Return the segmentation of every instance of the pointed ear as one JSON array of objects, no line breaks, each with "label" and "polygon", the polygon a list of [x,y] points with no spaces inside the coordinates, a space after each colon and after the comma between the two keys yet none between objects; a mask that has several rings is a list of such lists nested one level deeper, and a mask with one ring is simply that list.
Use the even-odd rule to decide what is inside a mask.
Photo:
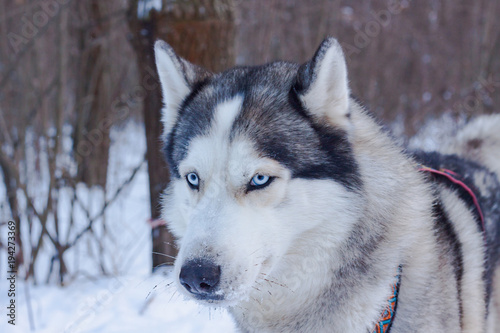
[{"label": "pointed ear", "polygon": [[327,38],[322,43],[311,60],[300,67],[297,75],[296,90],[300,99],[309,113],[318,121],[326,121],[332,125],[342,128],[346,130],[350,123],[349,118],[349,93],[346,64],[343,52],[341,47],[335,38]]},{"label": "pointed ear", "polygon": [[191,91],[196,83],[210,77],[211,73],[204,69],[191,63],[176,55],[172,47],[162,40],[158,40],[155,44],[155,57],[158,74],[161,85],[164,105],[162,112],[162,120],[164,127],[163,139],[165,139],[175,125],[181,104]]}]

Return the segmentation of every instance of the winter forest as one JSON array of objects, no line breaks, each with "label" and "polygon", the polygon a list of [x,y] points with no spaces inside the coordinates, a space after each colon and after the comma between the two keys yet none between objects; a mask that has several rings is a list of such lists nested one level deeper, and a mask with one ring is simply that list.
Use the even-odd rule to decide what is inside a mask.
[{"label": "winter forest", "polygon": [[433,145],[433,138],[446,134],[442,126],[448,122],[464,122],[474,116],[500,112],[500,1],[404,0],[347,1],[343,0],[108,0],[10,0],[0,2],[0,332],[235,332],[234,323],[224,310],[205,308],[183,298],[172,284],[171,269],[178,248],[160,216],[161,193],[169,181],[168,167],[162,154],[161,91],[157,77],[153,46],[157,39],[165,40],[183,57],[216,73],[236,65],[255,65],[277,60],[303,63],[311,57],[325,36],[333,36],[339,40],[346,56],[351,92],[403,142],[416,135],[428,145]]}]

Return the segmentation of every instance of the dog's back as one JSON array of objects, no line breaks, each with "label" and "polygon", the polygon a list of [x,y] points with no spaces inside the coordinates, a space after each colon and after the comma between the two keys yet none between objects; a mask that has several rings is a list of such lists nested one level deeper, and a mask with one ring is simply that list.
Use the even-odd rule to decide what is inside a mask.
[{"label": "dog's back", "polygon": [[500,175],[500,113],[493,115],[486,115],[480,116],[474,119],[461,129],[457,133],[452,139],[445,143],[440,151],[446,154],[456,154],[470,160],[487,167],[498,175]]},{"label": "dog's back", "polygon": [[[453,191],[457,199],[467,203],[479,230],[483,233],[484,243],[486,250],[484,275],[486,300],[488,303],[489,319],[487,325],[487,332],[498,332],[500,316],[500,277],[498,271],[500,252],[500,121],[500,115],[484,115],[476,118],[457,131],[455,135],[447,137],[440,145],[437,152],[418,152],[414,154],[418,161],[434,170],[453,170],[453,174],[448,175],[437,172],[428,171],[430,180],[434,185],[437,198],[442,195],[440,188]],[[468,239],[457,239],[455,248],[463,252],[460,257],[464,258],[469,254],[463,249]],[[457,274],[463,276],[464,272],[463,262],[457,262]],[[471,220],[458,215],[453,221]],[[465,232],[462,237],[467,238],[470,233]],[[477,265],[478,271],[482,265]]]}]

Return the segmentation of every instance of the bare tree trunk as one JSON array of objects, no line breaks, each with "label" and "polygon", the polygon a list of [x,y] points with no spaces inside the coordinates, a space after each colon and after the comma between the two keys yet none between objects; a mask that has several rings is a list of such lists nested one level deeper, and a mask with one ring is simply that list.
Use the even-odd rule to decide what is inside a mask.
[{"label": "bare tree trunk", "polygon": [[[154,10],[138,15],[147,1],[132,0],[128,14],[130,27],[133,35],[132,44],[136,52],[140,78],[146,92],[144,100],[144,116],[147,140],[147,154],[151,202],[151,215],[154,220],[160,216],[160,194],[169,182],[169,173],[161,152],[160,136],[162,131],[161,118],[161,110],[162,104],[160,88],[157,83],[154,89],[148,88],[144,81],[152,76],[158,81],[153,50],[154,42],[158,39],[166,40],[180,55],[193,62],[214,71],[219,71],[234,65],[234,21],[232,0],[173,1],[169,0],[163,1],[162,10]],[[173,239],[166,229],[162,227],[153,229],[153,268],[166,264],[171,264],[176,254],[176,250],[173,246]]]},{"label": "bare tree trunk", "polygon": [[82,13],[85,13],[88,6],[88,19],[93,25],[89,31],[85,26],[80,34],[79,46],[83,55],[81,61],[79,83],[77,98],[77,115],[74,138],[74,148],[78,165],[78,179],[90,186],[98,185],[105,189],[106,185],[110,141],[109,130],[106,120],[109,115],[109,108],[111,104],[111,83],[109,79],[109,59],[107,55],[107,36],[109,32],[109,21],[102,19],[106,11],[106,2],[95,0],[80,3]]}]

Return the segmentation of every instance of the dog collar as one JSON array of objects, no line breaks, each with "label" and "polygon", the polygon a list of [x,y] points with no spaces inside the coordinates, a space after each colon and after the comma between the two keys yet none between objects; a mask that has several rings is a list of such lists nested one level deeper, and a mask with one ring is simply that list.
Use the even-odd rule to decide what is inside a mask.
[{"label": "dog collar", "polygon": [[372,332],[373,333],[388,333],[392,325],[393,320],[395,316],[396,312],[398,297],[399,290],[401,281],[401,275],[402,267],[401,264],[398,268],[398,274],[394,277],[394,281],[391,287],[391,295],[387,300],[387,304]]}]

